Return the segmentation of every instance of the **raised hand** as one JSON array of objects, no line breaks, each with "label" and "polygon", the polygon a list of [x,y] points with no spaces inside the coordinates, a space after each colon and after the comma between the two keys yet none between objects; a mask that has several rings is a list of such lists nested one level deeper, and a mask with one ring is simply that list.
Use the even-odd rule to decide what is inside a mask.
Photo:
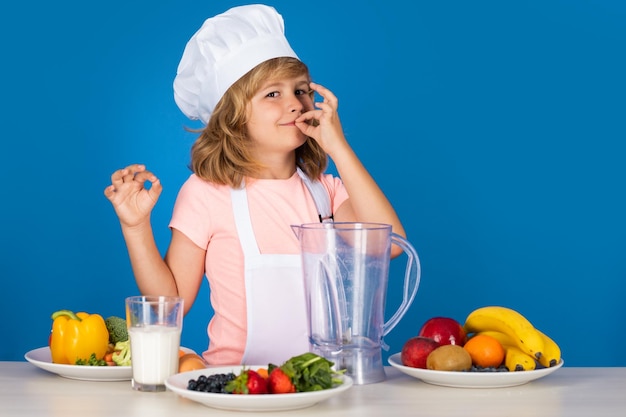
[{"label": "raised hand", "polygon": [[[111,177],[112,184],[105,188],[104,193],[106,197],[112,204],[119,219],[122,226],[133,227],[149,220],[150,214],[158,199],[162,190],[162,186],[158,178],[143,165],[139,164],[134,164],[114,172]],[[147,189],[146,182],[150,182],[151,186]]]},{"label": "raised hand", "polygon": [[327,153],[332,157],[336,146],[344,145],[346,141],[337,111],[338,105],[338,100],[334,94],[329,90],[321,85],[311,82],[309,87],[316,92],[323,98],[323,102],[315,102],[316,109],[305,112],[295,121],[298,128],[306,135],[316,140],[324,150]]}]

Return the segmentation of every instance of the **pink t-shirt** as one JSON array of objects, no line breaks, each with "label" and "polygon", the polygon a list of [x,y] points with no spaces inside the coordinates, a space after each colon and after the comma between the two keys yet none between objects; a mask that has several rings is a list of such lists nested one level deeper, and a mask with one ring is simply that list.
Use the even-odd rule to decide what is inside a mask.
[{"label": "pink t-shirt", "polygon": [[[209,346],[203,357],[211,364],[231,364],[240,363],[245,349],[247,329],[246,318],[246,305],[243,255],[235,224],[229,186],[217,185],[205,181],[192,174],[180,189],[174,208],[170,226],[182,232],[197,245],[206,250],[205,271],[209,283],[211,303],[215,313],[208,325]],[[297,238],[290,226],[320,221],[312,196],[296,172],[291,178],[284,180],[255,179],[248,182],[246,188],[251,221],[260,251],[265,254],[297,254],[300,250]],[[329,194],[333,212],[349,197],[340,178],[325,174],[320,179]]]}]

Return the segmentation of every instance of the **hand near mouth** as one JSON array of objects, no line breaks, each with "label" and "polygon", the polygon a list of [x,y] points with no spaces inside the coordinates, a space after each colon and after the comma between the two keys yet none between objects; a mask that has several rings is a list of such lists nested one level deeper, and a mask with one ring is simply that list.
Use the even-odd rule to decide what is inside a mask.
[{"label": "hand near mouth", "polygon": [[331,154],[330,150],[335,144],[345,142],[345,139],[337,111],[338,101],[336,97],[331,91],[319,84],[314,83],[310,83],[311,89],[318,93],[323,98],[323,102],[314,102],[317,109],[305,112],[295,120],[295,125],[306,135],[316,140],[329,155]]}]

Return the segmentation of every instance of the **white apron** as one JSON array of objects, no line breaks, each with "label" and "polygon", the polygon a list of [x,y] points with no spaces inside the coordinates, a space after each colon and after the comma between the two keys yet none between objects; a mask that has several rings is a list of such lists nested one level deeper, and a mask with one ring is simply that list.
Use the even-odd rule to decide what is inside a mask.
[{"label": "white apron", "polygon": [[250,217],[246,188],[231,191],[235,220],[244,258],[248,331],[242,365],[266,365],[270,363],[280,365],[293,356],[309,351],[308,327],[302,275],[302,263],[300,255],[262,255],[256,243]]},{"label": "white apron", "polygon": [[[301,254],[261,254],[255,239],[250,217],[246,189],[231,189],[235,222],[243,252],[244,264],[247,316],[247,334],[246,345],[242,361],[243,365],[266,365],[270,363],[280,365],[292,357],[309,351],[308,327],[301,259]],[[320,210],[320,219],[331,219],[329,198],[321,183],[305,181],[312,194],[317,206],[326,206]]]}]

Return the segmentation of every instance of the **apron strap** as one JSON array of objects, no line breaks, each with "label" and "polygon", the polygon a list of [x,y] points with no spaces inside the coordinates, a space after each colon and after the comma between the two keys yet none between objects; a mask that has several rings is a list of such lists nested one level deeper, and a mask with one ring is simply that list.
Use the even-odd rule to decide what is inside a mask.
[{"label": "apron strap", "polygon": [[253,230],[249,213],[247,195],[245,187],[239,188],[231,188],[231,195],[235,222],[242,247],[245,256],[259,255],[260,251],[257,245]]},{"label": "apron strap", "polygon": [[297,171],[305,185],[306,185],[314,200],[318,213],[320,223],[333,222],[334,217],[332,212],[330,199],[326,190],[320,181],[312,181],[298,166]]}]

